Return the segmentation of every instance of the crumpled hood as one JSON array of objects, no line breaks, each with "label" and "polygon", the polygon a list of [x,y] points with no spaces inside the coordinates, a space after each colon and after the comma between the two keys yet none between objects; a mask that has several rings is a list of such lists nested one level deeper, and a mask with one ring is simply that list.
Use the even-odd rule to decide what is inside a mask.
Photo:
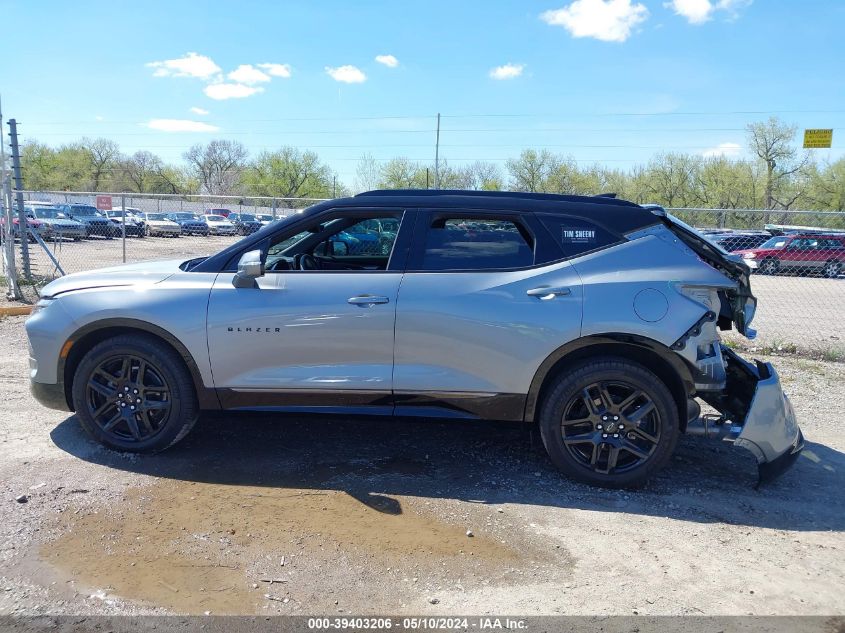
[{"label": "crumpled hood", "polygon": [[40,296],[45,297],[51,297],[70,291],[97,288],[156,284],[166,279],[180,270],[179,266],[186,260],[182,259],[174,259],[122,265],[66,275],[51,282],[41,289]]}]

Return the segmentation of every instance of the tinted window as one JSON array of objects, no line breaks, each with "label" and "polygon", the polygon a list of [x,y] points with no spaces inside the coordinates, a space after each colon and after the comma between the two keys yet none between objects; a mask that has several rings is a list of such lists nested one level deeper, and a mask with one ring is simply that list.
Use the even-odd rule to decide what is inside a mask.
[{"label": "tinted window", "polygon": [[572,257],[620,242],[620,238],[590,222],[580,219],[565,216],[537,214],[537,216],[550,233],[561,248],[565,257]]},{"label": "tinted window", "polygon": [[435,219],[428,230],[422,264],[423,270],[468,270],[517,268],[533,265],[533,240],[527,232],[510,219],[484,219],[468,217],[455,217]]}]

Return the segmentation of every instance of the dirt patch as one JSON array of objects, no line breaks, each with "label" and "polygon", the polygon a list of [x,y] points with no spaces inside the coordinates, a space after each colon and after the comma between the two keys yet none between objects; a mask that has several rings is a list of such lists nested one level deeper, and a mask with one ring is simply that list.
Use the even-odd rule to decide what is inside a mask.
[{"label": "dirt patch", "polygon": [[268,601],[288,602],[303,592],[297,578],[304,568],[336,556],[338,562],[364,559],[390,577],[418,579],[439,568],[460,569],[462,575],[471,579],[485,578],[496,581],[520,563],[525,557],[489,533],[467,533],[467,529],[408,509],[401,499],[376,496],[362,501],[344,492],[249,487],[169,482],[127,493],[120,511],[78,512],[71,530],[40,548],[41,559],[58,569],[59,573],[89,587],[183,613],[251,614],[258,613]]}]

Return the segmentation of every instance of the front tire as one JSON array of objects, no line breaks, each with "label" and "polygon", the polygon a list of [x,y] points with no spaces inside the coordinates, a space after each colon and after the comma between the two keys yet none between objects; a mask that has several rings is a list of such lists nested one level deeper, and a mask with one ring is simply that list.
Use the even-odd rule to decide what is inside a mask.
[{"label": "front tire", "polygon": [[566,475],[581,482],[603,487],[618,488],[638,487],[667,463],[677,443],[679,424],[678,410],[670,391],[662,380],[641,364],[617,357],[603,357],[582,362],[561,374],[541,404],[539,422],[541,437],[552,462]]},{"label": "front tire", "polygon": [[842,263],[838,261],[829,261],[824,265],[822,272],[823,276],[827,278],[837,278],[840,276],[842,268]]},{"label": "front tire", "polygon": [[760,265],[759,269],[759,273],[765,275],[773,275],[777,274],[780,268],[778,260],[773,258],[766,258]]},{"label": "front tire", "polygon": [[118,335],[94,346],[83,358],[74,375],[72,390],[73,404],[82,426],[95,440],[112,449],[141,453],[155,453],[170,447],[184,437],[194,425],[198,416],[198,404],[191,376],[181,357],[171,348],[152,335]]}]

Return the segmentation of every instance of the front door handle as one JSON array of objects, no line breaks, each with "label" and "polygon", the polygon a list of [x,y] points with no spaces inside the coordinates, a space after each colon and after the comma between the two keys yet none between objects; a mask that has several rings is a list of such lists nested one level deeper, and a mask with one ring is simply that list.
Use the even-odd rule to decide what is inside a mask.
[{"label": "front door handle", "polygon": [[358,295],[348,299],[349,304],[365,307],[371,306],[377,304],[385,304],[389,303],[388,297],[371,295]]},{"label": "front door handle", "polygon": [[556,287],[544,286],[527,290],[526,294],[533,297],[537,297],[543,300],[551,299],[557,296],[563,296],[571,294],[571,289],[564,287]]}]

